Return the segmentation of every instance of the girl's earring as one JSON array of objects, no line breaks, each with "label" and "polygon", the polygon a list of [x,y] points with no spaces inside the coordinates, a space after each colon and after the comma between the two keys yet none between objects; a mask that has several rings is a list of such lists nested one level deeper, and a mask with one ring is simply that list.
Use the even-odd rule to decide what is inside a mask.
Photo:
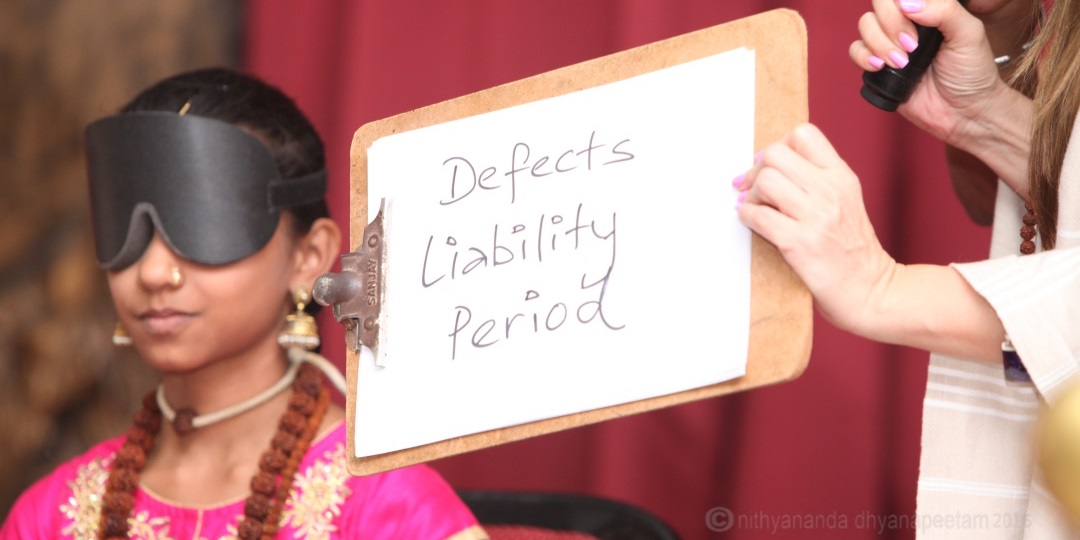
[{"label": "girl's earring", "polygon": [[307,350],[314,350],[321,344],[315,319],[303,310],[311,300],[311,295],[303,288],[297,288],[293,294],[293,300],[296,304],[297,308],[295,313],[287,315],[284,327],[278,337],[278,343],[285,349],[297,347]]},{"label": "girl's earring", "polygon": [[132,345],[132,340],[126,329],[120,321],[117,321],[112,337],[113,344],[118,347],[126,347]]}]

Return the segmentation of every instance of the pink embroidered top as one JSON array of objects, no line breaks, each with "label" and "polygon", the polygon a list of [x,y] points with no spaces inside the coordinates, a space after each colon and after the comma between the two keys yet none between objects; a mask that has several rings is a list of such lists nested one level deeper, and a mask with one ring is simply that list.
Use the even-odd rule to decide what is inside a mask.
[{"label": "pink embroidered top", "polygon": [[[475,519],[446,482],[433,470],[425,466],[414,466],[365,477],[350,476],[345,467],[345,425],[341,424],[311,446],[300,466],[282,515],[282,523],[277,538],[319,540],[346,538],[383,539],[437,539],[470,540],[487,538]],[[123,442],[122,437],[100,443],[84,454],[63,464],[24,493],[13,507],[0,531],[0,540],[59,539],[91,540],[96,539],[101,499],[110,466]],[[162,500],[141,487],[136,494],[130,523],[131,538],[147,540],[231,540],[236,538],[236,527],[245,510],[243,497],[214,507],[186,507]]]}]

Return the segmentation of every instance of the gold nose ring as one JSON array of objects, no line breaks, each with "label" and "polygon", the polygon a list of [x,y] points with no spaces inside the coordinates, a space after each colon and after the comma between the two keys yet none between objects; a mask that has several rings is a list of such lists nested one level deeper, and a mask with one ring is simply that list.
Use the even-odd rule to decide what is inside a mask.
[{"label": "gold nose ring", "polygon": [[181,285],[183,281],[183,276],[179,267],[173,266],[170,270],[170,275],[171,283],[175,288]]}]

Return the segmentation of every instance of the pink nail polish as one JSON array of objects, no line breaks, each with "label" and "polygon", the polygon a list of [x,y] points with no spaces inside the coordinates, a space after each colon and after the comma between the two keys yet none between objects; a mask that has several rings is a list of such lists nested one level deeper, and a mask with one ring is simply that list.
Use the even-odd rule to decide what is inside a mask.
[{"label": "pink nail polish", "polygon": [[918,42],[916,38],[910,34],[905,32],[899,33],[899,41],[902,47],[909,53],[913,52],[918,46]]},{"label": "pink nail polish", "polygon": [[740,206],[745,200],[747,195],[747,193],[745,192],[740,192],[738,196],[737,201]]},{"label": "pink nail polish", "polygon": [[868,58],[868,62],[872,67],[876,69],[880,69],[884,67],[885,63],[880,57],[874,56],[873,55]]},{"label": "pink nail polish", "polygon": [[903,54],[898,51],[890,51],[889,56],[890,60],[899,68],[904,68],[908,64],[908,60],[907,56]]},{"label": "pink nail polish", "polygon": [[758,151],[755,155],[753,159],[753,163],[756,164],[760,161],[763,154],[763,149],[762,151]]},{"label": "pink nail polish", "polygon": [[925,6],[924,2],[921,0],[900,0],[899,5],[902,11],[906,13],[915,13],[919,12],[923,10]]},{"label": "pink nail polish", "polygon": [[733,187],[737,189],[744,183],[745,179],[745,173],[743,173],[735,177],[732,182]]}]

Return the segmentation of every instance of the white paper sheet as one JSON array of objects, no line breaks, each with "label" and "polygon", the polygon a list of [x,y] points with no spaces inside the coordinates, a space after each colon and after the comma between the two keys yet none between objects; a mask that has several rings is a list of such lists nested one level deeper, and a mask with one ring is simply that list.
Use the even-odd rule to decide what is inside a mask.
[{"label": "white paper sheet", "polygon": [[379,139],[368,151],[369,217],[386,197],[387,276],[377,365],[371,353],[361,356],[357,380],[355,451],[360,458],[464,435],[681,391],[744,375],[749,328],[750,234],[737,220],[731,178],[750,167],[753,149],[754,51],[738,49],[608,85]]}]

